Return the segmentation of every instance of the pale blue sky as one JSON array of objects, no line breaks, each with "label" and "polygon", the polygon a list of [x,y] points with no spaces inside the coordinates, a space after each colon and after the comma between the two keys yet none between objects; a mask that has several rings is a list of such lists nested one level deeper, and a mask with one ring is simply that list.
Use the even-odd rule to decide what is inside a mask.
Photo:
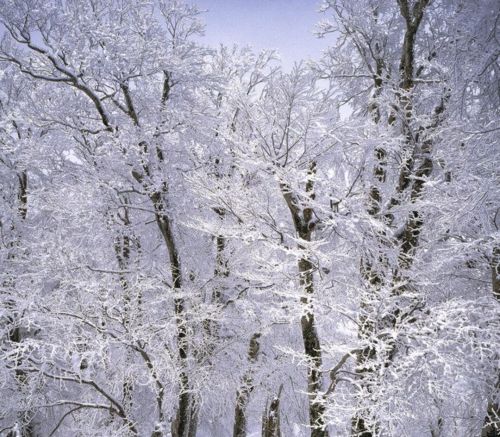
[{"label": "pale blue sky", "polygon": [[214,45],[221,43],[228,45],[235,43],[242,45],[248,44],[258,50],[265,48],[277,49],[281,55],[285,67],[290,67],[295,61],[311,58],[318,58],[323,50],[332,42],[327,39],[318,39],[313,33],[315,25],[323,17],[317,11],[322,0],[190,0],[190,3],[196,4],[201,10],[209,10],[203,16],[206,26],[206,34],[204,40],[207,44]]}]

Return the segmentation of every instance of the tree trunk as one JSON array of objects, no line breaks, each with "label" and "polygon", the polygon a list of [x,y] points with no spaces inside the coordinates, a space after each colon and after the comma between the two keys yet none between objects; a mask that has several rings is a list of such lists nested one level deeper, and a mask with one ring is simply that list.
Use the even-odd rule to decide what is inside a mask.
[{"label": "tree trunk", "polygon": [[[252,376],[252,370],[250,367],[242,378],[240,387],[237,392],[236,398],[234,418],[233,437],[246,437],[246,430],[247,416],[246,409],[249,403],[250,395],[254,388]],[[250,366],[257,361],[260,348],[259,339],[261,335],[260,333],[254,333],[250,340],[248,351],[248,361]]]},{"label": "tree trunk", "polygon": [[[421,197],[425,179],[432,172],[432,161],[430,157],[432,143],[423,138],[425,132],[421,132],[421,163],[418,169],[414,170],[416,142],[413,138],[419,138],[411,130],[413,108],[411,94],[414,83],[414,46],[419,27],[429,0],[418,0],[411,6],[407,0],[398,0],[401,15],[406,24],[401,51],[400,68],[400,82],[397,94],[397,105],[402,121],[402,132],[405,139],[402,152],[403,159],[395,192],[389,202],[389,211],[385,211],[385,224],[391,225],[394,218],[390,209],[401,202],[401,194],[412,185],[410,197],[411,204]],[[388,243],[386,235],[382,232],[375,236],[381,253],[372,259],[364,258],[361,262],[361,273],[368,286],[368,295],[361,300],[361,314],[359,318],[359,338],[368,342],[376,336],[374,320],[369,320],[373,304],[371,302],[383,285],[385,280],[382,272],[391,268],[382,250]],[[399,284],[405,283],[404,272],[411,266],[423,224],[423,220],[419,211],[415,210],[410,212],[399,242],[400,246],[397,264],[390,285],[394,296],[403,294],[407,286]],[[376,160],[374,175],[376,182],[370,190],[368,213],[375,218],[381,211],[382,200],[379,185],[386,181],[386,152],[379,147],[375,152]],[[378,358],[374,349],[369,343],[358,353],[356,370],[367,392],[371,391],[370,386],[380,364],[374,365]],[[377,433],[377,422],[371,418],[371,413],[361,406],[353,417],[351,432],[355,437],[371,437]],[[393,326],[396,322],[398,314],[405,310],[397,305],[383,322]],[[389,351],[384,359],[389,363],[395,352],[396,344],[389,344]],[[377,106],[370,108],[373,120],[377,123],[381,121]],[[380,79],[380,71],[375,79],[375,93],[379,94],[383,83]],[[436,122],[431,128],[435,128],[439,122],[438,118],[444,109],[444,100],[436,110]],[[392,113],[388,122],[391,126],[397,120]]]},{"label": "tree trunk", "polygon": [[[18,203],[17,212],[22,221],[26,220],[28,208],[27,210],[28,179],[27,172],[24,170],[17,174],[18,182]],[[33,418],[34,414],[29,410],[19,412],[19,427],[20,437],[35,437],[35,432]],[[21,328],[15,319],[10,320],[15,326],[9,332],[9,340],[14,344],[19,344],[23,342],[23,336]],[[15,377],[22,390],[28,384],[28,375],[17,367],[21,365],[21,359],[17,359],[15,373]],[[19,245],[19,234],[12,243],[13,249]],[[12,259],[16,256],[13,251],[7,258]],[[11,287],[15,288],[14,279],[12,279]],[[16,232],[14,224],[11,229]],[[19,140],[21,138],[18,130]]]},{"label": "tree trunk", "polygon": [[[130,202],[127,196],[123,196],[121,200],[124,206],[123,210],[123,214],[118,213],[117,216],[123,226],[124,231],[117,236],[115,241],[114,248],[119,270],[123,272],[129,268],[130,260],[131,244],[129,232],[131,223],[129,214],[129,210],[127,206]],[[119,280],[123,291],[124,319],[124,323],[125,327],[129,328],[130,322],[131,300],[129,284],[125,273],[119,273]],[[130,413],[132,407],[133,381],[131,377],[125,376],[122,386],[123,405],[126,412]],[[129,362],[132,358],[130,350],[126,350],[126,362]]]},{"label": "tree trunk", "polygon": [[[167,204],[165,197],[168,192],[168,185],[165,180],[161,186],[161,190],[151,190],[150,186],[144,179],[144,175],[134,170],[132,174],[135,179],[145,187],[154,206],[156,223],[165,242],[169,258],[174,296],[174,311],[177,330],[177,346],[181,369],[179,376],[179,395],[176,416],[172,423],[171,429],[172,437],[192,437],[197,427],[196,423],[197,419],[195,398],[191,393],[190,381],[187,371],[188,347],[188,337],[185,317],[185,300],[178,295],[182,289],[183,282],[180,258],[175,241],[170,218],[167,213]],[[146,176],[150,177],[150,168],[144,164],[144,172]],[[147,152],[147,144],[142,144],[143,150]],[[162,155],[158,150],[159,159],[162,160]]]},{"label": "tree trunk", "polygon": [[[491,400],[488,403],[486,416],[484,420],[481,437],[500,437],[500,375],[499,373],[497,380],[494,393]],[[490,264],[492,276],[492,290],[493,296],[500,305],[500,246],[495,246],[492,252],[492,256]]]},{"label": "tree trunk", "polygon": [[274,398],[269,406],[268,410],[266,404],[266,409],[264,412],[262,424],[262,437],[281,437],[280,420],[280,399],[281,391],[283,386],[281,385],[277,395]]},{"label": "tree trunk", "polygon": [[[305,353],[308,359],[308,386],[309,408],[309,421],[311,429],[311,437],[329,437],[324,420],[325,405],[322,390],[322,375],[321,370],[322,360],[320,340],[317,332],[312,299],[314,292],[314,265],[305,254],[298,262],[299,282],[303,293],[300,300],[306,309],[304,314],[301,318],[301,329]],[[282,193],[291,214],[296,232],[300,239],[306,242],[310,242],[315,224],[313,220],[313,210],[309,203],[315,200],[314,187],[314,177],[316,170],[316,164],[314,161],[310,163],[306,185],[306,191],[308,198],[301,201],[292,193],[289,186],[284,183],[280,186]],[[298,244],[298,249],[302,251],[306,250],[305,246]]]}]

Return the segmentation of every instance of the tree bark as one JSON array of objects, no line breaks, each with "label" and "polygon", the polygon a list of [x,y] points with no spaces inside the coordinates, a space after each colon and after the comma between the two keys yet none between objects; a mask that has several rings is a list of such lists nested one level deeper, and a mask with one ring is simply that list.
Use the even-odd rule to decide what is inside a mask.
[{"label": "tree bark", "polygon": [[[309,408],[309,422],[311,429],[311,437],[328,437],[328,433],[324,419],[325,405],[322,390],[322,375],[321,371],[322,359],[320,340],[317,331],[312,299],[314,294],[314,266],[306,254],[298,260],[299,283],[303,292],[300,300],[306,309],[301,319],[301,329],[305,353],[308,359],[308,386]],[[290,211],[296,232],[300,239],[305,242],[310,242],[315,224],[313,220],[313,210],[310,204],[315,199],[314,188],[314,178],[316,170],[316,164],[314,161],[310,163],[306,185],[306,191],[308,198],[301,202],[291,191],[290,187],[286,183],[281,183],[281,192]],[[307,251],[306,247],[298,243],[298,250]]]},{"label": "tree bark", "polygon": [[[17,212],[22,221],[26,220],[28,209],[28,179],[27,170],[17,173],[18,183],[18,190],[17,197],[18,201]],[[28,409],[19,413],[20,431],[20,437],[35,437],[35,427],[33,421],[34,413]],[[16,320],[10,319],[14,326],[9,332],[9,340],[14,344],[19,344],[23,342],[23,336],[22,331]],[[21,388],[27,385],[28,381],[28,375],[22,370],[18,368],[22,363],[20,358],[16,361],[15,377]],[[19,234],[12,243],[13,248],[19,244]],[[21,139],[20,132],[16,124],[14,123],[20,140]],[[12,260],[15,256],[13,252],[7,257]],[[14,287],[14,279],[12,279],[11,287]],[[11,229],[16,232],[14,224]]]},{"label": "tree bark", "polygon": [[281,391],[283,386],[281,385],[277,394],[271,402],[269,406],[264,412],[262,424],[262,437],[281,437],[280,410],[280,401]]},{"label": "tree bark", "polygon": [[[402,132],[405,139],[402,152],[403,159],[394,195],[390,198],[389,210],[384,212],[381,207],[383,201],[379,185],[386,181],[386,152],[378,147],[375,152],[376,162],[374,169],[374,178],[376,182],[370,190],[368,212],[371,216],[376,217],[383,212],[385,224],[391,226],[394,218],[390,209],[401,202],[401,194],[411,186],[410,202],[415,203],[422,194],[425,178],[429,176],[433,168],[431,159],[432,143],[424,138],[425,132],[421,132],[421,163],[417,170],[414,170],[416,142],[411,127],[413,109],[411,93],[414,85],[414,50],[416,37],[429,0],[417,0],[411,8],[408,0],[398,0],[401,15],[406,24],[401,51],[399,88],[396,94],[398,100],[396,107],[400,112],[402,121]],[[358,337],[369,342],[376,335],[374,321],[370,319],[372,294],[376,295],[386,281],[383,272],[390,269],[389,261],[383,253],[383,247],[391,244],[383,231],[376,236],[377,244],[381,253],[371,259],[366,257],[361,260],[361,273],[367,284],[369,296],[362,298]],[[421,214],[417,209],[409,213],[404,229],[399,238],[399,252],[398,261],[390,285],[394,296],[402,294],[406,291],[404,272],[411,266],[423,224]],[[358,353],[356,371],[369,393],[371,380],[376,373],[376,351],[369,343]],[[358,437],[371,437],[377,433],[377,422],[370,417],[371,413],[360,407],[352,419],[351,435]],[[394,325],[400,312],[405,310],[396,306],[384,322]],[[379,71],[374,83],[376,96],[383,85]],[[382,121],[376,105],[371,111],[373,120],[377,123]],[[434,128],[438,125],[438,118],[444,109],[444,99],[436,110],[436,120]],[[396,344],[390,344],[386,359],[390,361],[395,351]],[[395,122],[395,118],[392,114],[388,121],[389,126]]]},{"label": "tree bark", "polygon": [[[251,392],[253,391],[254,387],[251,368],[249,368],[243,377],[239,388],[236,395],[235,411],[234,416],[233,437],[246,437],[247,433],[246,427],[247,421],[247,414],[246,410],[249,402]],[[261,335],[260,333],[254,333],[250,340],[248,351],[248,361],[250,366],[257,361],[260,349],[259,339]]]},{"label": "tree bark", "polygon": [[[481,437],[500,437],[500,375],[499,373],[496,383],[494,393],[487,406],[487,411],[485,419],[484,419]],[[498,304],[500,305],[500,246],[494,246],[492,253],[491,262],[490,262],[492,278],[492,293]]]}]

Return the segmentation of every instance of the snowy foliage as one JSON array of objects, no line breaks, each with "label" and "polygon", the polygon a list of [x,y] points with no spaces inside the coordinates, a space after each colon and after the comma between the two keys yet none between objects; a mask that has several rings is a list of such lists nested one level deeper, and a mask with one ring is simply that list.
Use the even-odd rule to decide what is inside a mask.
[{"label": "snowy foliage", "polygon": [[251,436],[483,436],[500,436],[500,197],[498,168],[500,128],[500,6],[497,0],[323,0],[318,35],[331,40],[331,46],[321,59],[283,71],[274,52],[232,47],[211,48],[202,44],[203,25],[197,8],[176,0],[0,0],[0,191],[0,436],[150,436],[154,437]]}]

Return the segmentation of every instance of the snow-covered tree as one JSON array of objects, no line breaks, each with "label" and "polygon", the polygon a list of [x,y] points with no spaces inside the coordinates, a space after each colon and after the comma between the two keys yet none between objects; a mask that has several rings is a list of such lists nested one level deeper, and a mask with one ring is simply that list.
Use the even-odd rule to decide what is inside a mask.
[{"label": "snow-covered tree", "polygon": [[[372,174],[365,174],[366,206],[363,218],[365,224],[364,241],[359,247],[360,272],[364,285],[359,297],[359,343],[354,384],[358,400],[353,416],[352,433],[360,436],[404,434],[461,435],[477,434],[483,423],[485,400],[496,397],[494,386],[498,368],[498,305],[492,297],[490,274],[495,244],[495,205],[499,202],[495,171],[486,161],[498,156],[498,140],[486,135],[497,130],[498,108],[491,90],[498,87],[498,2],[458,2],[417,0],[348,2],[332,0],[323,2],[323,10],[334,15],[319,25],[321,34],[336,33],[336,41],[319,68],[321,74],[337,81],[340,102],[349,108],[349,136],[357,128],[356,142],[365,150]],[[338,420],[332,407],[332,422]]]},{"label": "snow-covered tree", "polygon": [[202,46],[199,10],[178,0],[0,0],[0,20],[3,32],[0,48],[0,396],[0,434],[15,437],[90,435],[173,437],[218,436],[448,436],[496,436],[499,432],[500,269],[498,159],[500,5],[494,0],[325,0],[319,32],[333,44],[318,62],[300,63],[286,73],[272,50],[255,53],[247,48]]}]

